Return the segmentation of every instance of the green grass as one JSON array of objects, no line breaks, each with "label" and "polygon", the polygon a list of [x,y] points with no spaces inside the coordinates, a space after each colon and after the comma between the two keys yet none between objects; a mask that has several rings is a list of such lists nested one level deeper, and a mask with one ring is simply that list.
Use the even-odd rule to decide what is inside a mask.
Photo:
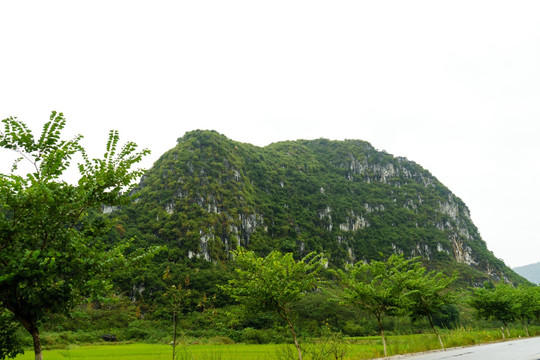
[{"label": "green grass", "polygon": [[[112,359],[119,360],[167,360],[172,358],[172,348],[168,345],[146,344],[118,344],[108,345],[86,346],[72,346],[65,349],[44,350],[44,360],[64,360],[69,359],[102,360]],[[237,360],[252,359],[271,360],[276,358],[276,350],[279,345],[251,345],[236,344],[232,345],[195,345],[178,351],[178,360],[191,359],[202,360],[211,359],[228,360],[239,359]],[[16,360],[29,360],[34,359],[33,351],[27,350],[24,355],[17,356]]]},{"label": "green grass", "polygon": [[[167,360],[172,358],[172,349],[170,345],[150,344],[119,344],[88,345],[84,346],[70,345],[63,349],[52,349],[44,351],[44,360],[64,360],[68,359],[81,360]],[[198,344],[183,348],[178,348],[177,360],[278,360],[278,353],[283,353],[285,347],[289,347],[293,351],[292,345],[277,345],[273,344],[261,345],[234,344],[226,345],[203,344]],[[440,345],[434,334],[417,334],[413,335],[388,336],[388,345],[389,355],[393,355],[430,350],[439,349]],[[502,339],[500,329],[480,331],[473,331],[469,329],[442,332],[442,337],[446,347],[469,345],[498,341]],[[382,342],[379,336],[351,338],[344,339],[348,343],[346,359],[351,360],[370,359],[383,356]],[[15,360],[34,360],[33,350],[28,349],[25,354],[18,356]],[[511,329],[512,338],[525,337],[523,331],[518,329]],[[540,335],[540,327],[532,327],[528,330],[534,335]],[[308,349],[314,350],[317,345],[307,345]],[[309,360],[309,354],[304,357]]]}]

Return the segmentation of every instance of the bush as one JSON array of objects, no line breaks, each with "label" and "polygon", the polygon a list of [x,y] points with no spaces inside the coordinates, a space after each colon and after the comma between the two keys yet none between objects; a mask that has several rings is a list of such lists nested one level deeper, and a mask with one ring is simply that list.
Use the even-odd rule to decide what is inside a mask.
[{"label": "bush", "polygon": [[9,312],[4,310],[0,310],[0,323],[2,324],[0,327],[0,359],[8,358],[14,358],[18,354],[24,352],[23,347],[23,342],[19,334],[21,334],[17,331],[19,327],[18,323],[13,320],[13,316]]},{"label": "bush", "polygon": [[435,315],[434,313],[433,321],[435,325],[441,328],[445,328],[450,329],[456,328],[459,323],[460,318],[460,314],[459,310],[456,305],[450,304],[444,304],[441,308]]},{"label": "bush", "polygon": [[128,327],[127,333],[126,335],[128,339],[133,340],[147,340],[151,338],[152,338],[152,333],[144,323],[140,321],[134,321],[130,323],[129,322]]},{"label": "bush", "polygon": [[265,329],[260,329],[246,328],[242,330],[242,341],[249,344],[266,344],[272,342],[272,334],[269,334],[271,330]]},{"label": "bush", "polygon": [[368,332],[365,328],[365,327],[361,325],[354,321],[347,321],[344,326],[343,329],[344,334],[348,336],[354,337],[365,336]]}]

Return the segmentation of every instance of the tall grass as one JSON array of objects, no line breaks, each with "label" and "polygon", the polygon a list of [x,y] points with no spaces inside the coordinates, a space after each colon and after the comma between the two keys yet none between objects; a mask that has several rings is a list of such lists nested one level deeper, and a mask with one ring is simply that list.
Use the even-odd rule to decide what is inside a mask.
[{"label": "tall grass", "polygon": [[[501,330],[502,329],[477,330],[470,328],[463,328],[455,330],[441,330],[441,336],[446,348],[461,346],[466,346],[494,342],[503,340]],[[423,334],[388,336],[388,346],[389,350],[388,355],[395,355],[441,349],[436,334],[428,333]],[[352,338],[347,340],[358,346],[353,345],[352,352],[356,357],[351,357],[357,359],[367,359],[383,356],[383,351],[382,342],[379,337],[366,337],[362,338]],[[506,340],[526,337],[525,331],[520,328],[515,328],[511,330],[510,338],[505,334]],[[540,335],[540,327],[534,326],[529,329],[531,336],[536,336]]]},{"label": "tall grass", "polygon": [[[86,346],[70,345],[62,349],[49,349],[44,351],[44,360],[64,360],[68,359],[79,360],[172,360],[172,348],[168,345],[146,344],[127,344],[109,344]],[[284,348],[291,345],[267,344],[263,345],[241,344],[201,344],[185,347],[178,350],[177,360],[280,360]],[[393,355],[416,352],[439,349],[440,345],[435,334],[421,334],[388,336],[388,343],[389,355]],[[502,340],[501,329],[477,330],[469,328],[462,328],[458,330],[442,331],[442,337],[446,347],[465,346]],[[342,338],[349,344],[344,359],[352,360],[371,359],[383,356],[382,340],[377,336],[370,337]],[[514,328],[511,332],[511,338],[525,337],[524,329]],[[27,350],[25,354],[18,356],[15,360],[31,360],[35,357],[31,350]],[[533,327],[529,328],[532,337],[540,335],[540,327]],[[309,352],[305,360],[311,360]],[[316,346],[316,343],[307,345]]]}]

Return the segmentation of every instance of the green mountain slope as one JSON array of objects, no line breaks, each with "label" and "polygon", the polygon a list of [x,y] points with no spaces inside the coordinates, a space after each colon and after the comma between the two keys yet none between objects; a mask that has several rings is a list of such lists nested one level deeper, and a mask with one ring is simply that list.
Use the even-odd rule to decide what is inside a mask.
[{"label": "green mountain slope", "polygon": [[411,256],[420,255],[433,267],[459,270],[465,282],[476,285],[487,279],[519,282],[524,281],[490,252],[470,218],[466,205],[426,170],[414,162],[376,150],[369,143],[357,140],[333,141],[323,139],[308,141],[304,140],[281,142],[262,147],[233,141],[213,131],[193,131],[178,139],[178,144],[160,158],[141,180],[138,201],[121,213],[128,235],[137,235],[141,246],[149,242],[168,245],[168,261],[204,259],[213,262],[226,261],[230,250],[242,245],[264,255],[274,249],[294,252],[298,257],[313,251],[324,252],[334,266],[375,258],[379,259],[395,252]]}]

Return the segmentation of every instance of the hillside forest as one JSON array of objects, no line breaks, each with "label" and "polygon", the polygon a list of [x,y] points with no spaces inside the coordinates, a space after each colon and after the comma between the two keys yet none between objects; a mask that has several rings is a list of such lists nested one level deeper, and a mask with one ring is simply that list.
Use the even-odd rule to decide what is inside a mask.
[{"label": "hillside forest", "polygon": [[[21,155],[21,162],[30,161],[33,171],[21,175],[16,161],[10,174],[0,174],[0,346],[0,358],[13,357],[24,348],[33,347],[37,359],[42,359],[41,348],[63,344],[120,341],[171,343],[174,348],[201,341],[259,343],[293,343],[296,350],[295,358],[303,359],[303,343],[315,338],[380,336],[386,356],[388,334],[432,333],[444,347],[441,330],[474,327],[503,327],[502,336],[509,336],[512,323],[527,333],[539,325],[540,297],[539,289],[511,270],[487,248],[464,203],[425,169],[407,158],[395,157],[360,140],[331,141],[326,139],[279,142],[263,147],[236,142],[216,132],[199,130],[187,133],[146,172],[134,168],[149,151],[129,142],[122,145],[117,132],[110,132],[104,157],[91,159],[81,145],[81,136],[68,140],[61,138],[66,119],[54,111],[38,138],[17,118],[4,119],[0,145]],[[65,171],[76,166],[80,175],[75,183],[65,181]]]}]

